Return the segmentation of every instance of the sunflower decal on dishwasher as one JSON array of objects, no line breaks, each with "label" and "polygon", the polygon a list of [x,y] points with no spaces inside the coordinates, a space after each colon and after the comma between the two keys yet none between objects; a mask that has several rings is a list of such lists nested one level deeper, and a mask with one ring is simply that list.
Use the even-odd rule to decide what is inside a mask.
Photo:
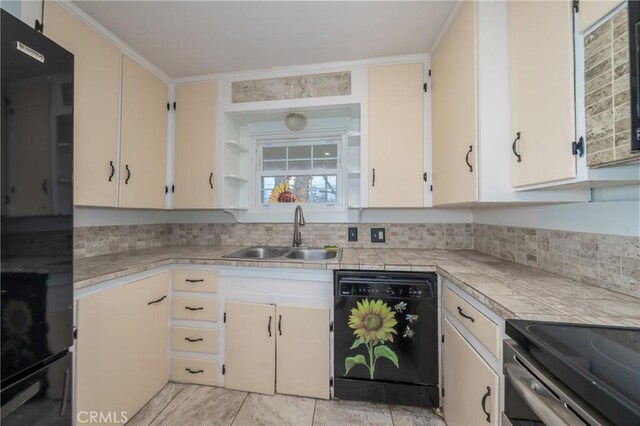
[{"label": "sunflower decal on dishwasher", "polygon": [[384,343],[393,341],[397,322],[395,318],[395,312],[385,303],[381,300],[372,300],[366,299],[358,302],[356,307],[352,309],[348,326],[354,330],[356,338],[350,349],[355,350],[364,345],[366,349],[366,355],[360,354],[345,358],[345,376],[353,368],[358,365],[364,365],[369,371],[370,378],[374,379],[376,362],[381,358],[385,358],[399,368],[397,354]]}]

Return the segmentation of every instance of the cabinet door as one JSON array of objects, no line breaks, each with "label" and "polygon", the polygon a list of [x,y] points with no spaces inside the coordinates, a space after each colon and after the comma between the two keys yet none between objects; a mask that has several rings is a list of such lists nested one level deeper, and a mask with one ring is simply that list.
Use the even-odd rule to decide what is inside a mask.
[{"label": "cabinet door", "polygon": [[124,54],[122,76],[122,121],[120,187],[120,207],[137,208],[165,208],[165,203],[167,137],[167,85],[161,80],[130,58]]},{"label": "cabinet door", "polygon": [[579,28],[580,32],[584,32],[592,26],[615,8],[623,2],[619,0],[592,0],[590,1],[583,1],[579,3],[579,11],[578,15],[579,19]]},{"label": "cabinet door", "polygon": [[[513,155],[512,166],[512,182],[515,187],[551,182],[576,177],[576,162],[571,150],[571,143],[575,140],[573,22],[572,1],[519,1],[509,3],[509,10],[511,78],[511,126],[513,139],[520,135],[515,147],[522,160]],[[511,149],[511,145],[504,148]]]},{"label": "cabinet door", "polygon": [[477,180],[477,109],[476,8],[475,2],[463,2],[458,12],[432,55],[431,69],[432,97],[432,136],[433,158],[433,204],[440,205],[478,201]]},{"label": "cabinet door", "polygon": [[175,192],[173,196],[173,208],[178,209],[209,209],[215,207],[215,174],[214,170],[216,153],[217,88],[217,82],[200,84],[182,85],[176,87],[175,144]]},{"label": "cabinet door", "polygon": [[78,328],[76,367],[77,391],[76,411],[119,412],[126,411],[129,419],[168,382],[167,346],[168,322],[168,274],[165,273],[81,298],[78,302],[77,320]]},{"label": "cabinet door", "polygon": [[68,12],[56,2],[49,1],[44,8],[45,35],[74,54],[75,67],[74,84],[74,204],[79,205],[116,207],[116,176],[118,165],[117,149],[120,100],[120,85],[121,51],[115,46]]},{"label": "cabinet door", "polygon": [[444,341],[443,348],[443,374],[445,395],[444,402],[444,412],[447,425],[454,426],[483,425],[498,425],[499,380],[497,375],[446,318],[443,322]]},{"label": "cabinet door", "polygon": [[376,66],[369,68],[369,91],[368,95],[369,121],[368,150],[370,174],[369,199],[369,207],[424,207],[424,183],[423,179],[424,167],[424,93],[422,88],[424,83],[424,67],[422,63]]},{"label": "cabinet door", "polygon": [[276,332],[275,305],[245,303],[235,302],[227,302],[226,307],[225,348],[225,388],[267,394],[274,394],[275,382],[275,354]]},{"label": "cabinet door", "polygon": [[317,308],[282,306],[278,305],[276,309],[277,319],[277,363],[276,370],[277,374],[276,389],[278,393],[326,399],[330,397],[329,391],[330,383],[330,310],[325,308]]}]

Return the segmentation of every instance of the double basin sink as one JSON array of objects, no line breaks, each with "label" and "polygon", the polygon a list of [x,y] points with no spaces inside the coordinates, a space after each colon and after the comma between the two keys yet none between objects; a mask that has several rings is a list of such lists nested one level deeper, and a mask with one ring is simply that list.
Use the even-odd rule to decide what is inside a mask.
[{"label": "double basin sink", "polygon": [[290,260],[313,261],[339,261],[342,249],[307,248],[309,247],[278,247],[260,246],[245,248],[223,256],[221,257],[231,259],[256,260]]}]

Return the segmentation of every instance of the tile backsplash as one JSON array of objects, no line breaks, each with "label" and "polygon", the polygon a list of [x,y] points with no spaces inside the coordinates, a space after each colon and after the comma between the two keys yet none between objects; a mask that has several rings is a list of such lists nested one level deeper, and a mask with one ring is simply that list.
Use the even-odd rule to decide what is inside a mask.
[{"label": "tile backsplash", "polygon": [[640,298],[640,237],[634,237],[609,235],[492,225],[473,224],[474,249],[487,254],[552,272],[590,284]]},{"label": "tile backsplash", "polygon": [[232,82],[232,103],[237,103],[306,98],[351,95],[351,72],[338,72],[333,73],[318,74],[266,79],[238,81]]},{"label": "tile backsplash", "polygon": [[625,7],[585,37],[585,97],[586,119],[586,141],[587,163],[589,167],[597,167],[630,160],[639,156],[630,152],[630,120],[630,79],[628,33],[628,9]]},{"label": "tile backsplash", "polygon": [[[640,237],[633,237],[479,224],[313,224],[301,228],[304,245],[319,246],[330,244],[353,248],[472,249],[494,256],[549,271],[590,284],[640,298]],[[74,242],[74,256],[78,258],[109,254],[131,250],[168,245],[225,245],[234,246],[273,245],[290,246],[292,237],[292,224],[221,224],[209,223],[205,224],[171,224],[83,227],[75,229]],[[386,231],[386,243],[370,243],[370,231],[372,227],[384,227]],[[359,242],[347,242],[347,229],[350,225],[358,228]]]}]

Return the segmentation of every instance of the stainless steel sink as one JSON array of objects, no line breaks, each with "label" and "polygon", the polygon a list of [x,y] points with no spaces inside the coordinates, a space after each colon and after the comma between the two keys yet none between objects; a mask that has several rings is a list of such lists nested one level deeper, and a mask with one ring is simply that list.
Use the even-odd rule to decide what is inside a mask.
[{"label": "stainless steel sink", "polygon": [[242,249],[222,257],[227,258],[257,259],[269,259],[274,258],[281,257],[289,252],[289,248],[273,247],[252,247],[248,248]]},{"label": "stainless steel sink", "polygon": [[341,253],[341,249],[335,250],[329,250],[321,248],[293,247],[289,248],[285,247],[275,247],[264,246],[260,247],[253,247],[245,248],[223,256],[223,258],[236,259],[263,260],[278,260],[282,261],[291,260],[316,261],[335,261],[339,260]]},{"label": "stainless steel sink", "polygon": [[326,260],[330,260],[336,258],[339,253],[335,250],[329,250],[318,248],[319,249],[305,248],[296,248],[288,252],[284,257],[291,259],[295,259],[311,261]]}]

